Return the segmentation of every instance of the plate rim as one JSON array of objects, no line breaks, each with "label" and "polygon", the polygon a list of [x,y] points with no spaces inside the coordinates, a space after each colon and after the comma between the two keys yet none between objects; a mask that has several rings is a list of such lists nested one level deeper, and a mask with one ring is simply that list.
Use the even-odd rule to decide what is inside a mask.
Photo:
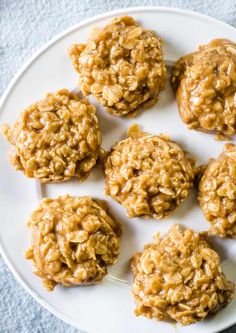
[{"label": "plate rim", "polygon": [[[12,90],[17,82],[27,69],[31,65],[36,61],[38,57],[42,54],[51,46],[69,34],[78,29],[91,23],[95,23],[97,20],[127,13],[128,16],[130,12],[152,11],[167,12],[186,15],[187,16],[196,17],[203,20],[221,25],[228,29],[230,29],[236,34],[236,28],[227,23],[213,17],[191,10],[174,7],[162,6],[131,6],[133,7],[122,8],[98,14],[83,20],[69,27],[53,37],[31,55],[23,64],[10,81],[3,93],[0,99],[0,114],[7,99],[10,95]],[[7,250],[3,245],[0,238],[0,254],[16,280],[41,306],[47,310],[57,318],[69,325],[85,332],[86,333],[103,333],[88,327],[79,320],[79,323],[62,312],[56,309],[46,301],[39,296],[37,292],[30,288],[30,286],[26,283],[24,279],[9,257],[8,258]],[[234,322],[224,325],[222,329],[216,329],[210,333],[218,333],[236,324],[236,317]]]}]

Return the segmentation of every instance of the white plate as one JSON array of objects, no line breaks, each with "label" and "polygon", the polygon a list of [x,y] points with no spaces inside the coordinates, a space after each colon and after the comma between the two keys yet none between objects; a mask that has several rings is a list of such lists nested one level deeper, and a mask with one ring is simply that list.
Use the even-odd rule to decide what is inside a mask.
[{"label": "white plate", "polygon": [[[7,159],[7,152],[10,147],[1,136],[0,141],[0,160],[1,170],[0,174],[1,248],[3,256],[14,275],[32,296],[51,312],[68,323],[88,332],[99,333],[142,333],[171,332],[211,333],[219,331],[235,323],[236,299],[216,316],[201,323],[185,327],[134,316],[134,304],[131,294],[131,279],[128,263],[133,252],[142,249],[144,244],[151,241],[153,233],[157,231],[166,232],[171,224],[178,222],[197,231],[205,230],[209,227],[198,206],[193,192],[179,209],[174,212],[173,216],[163,221],[128,219],[125,214],[124,209],[109,198],[108,199],[113,214],[123,223],[123,233],[120,256],[117,264],[109,269],[109,274],[100,285],[70,289],[58,287],[51,294],[44,290],[39,279],[31,273],[31,263],[24,259],[23,253],[29,244],[29,232],[26,227],[26,222],[32,210],[36,208],[41,194],[39,187],[34,180],[27,179],[23,174],[14,171]],[[53,91],[65,87],[75,90],[77,78],[65,50],[74,42],[85,41],[91,28],[95,26],[102,26],[113,17],[126,14],[131,15],[146,28],[156,30],[164,40],[164,56],[167,62],[175,61],[181,56],[196,49],[199,44],[204,44],[215,38],[227,38],[236,41],[236,29],[211,18],[191,12],[168,8],[145,7],[126,9],[104,14],[85,21],[73,27],[52,41],[33,57],[27,65],[13,80],[2,99],[0,123],[13,123],[22,109],[43,97],[47,91]],[[142,124],[143,130],[153,133],[167,132],[176,141],[196,156],[199,162],[206,162],[208,158],[217,156],[222,149],[224,143],[215,141],[213,136],[188,130],[179,117],[175,101],[169,86],[161,95],[160,101],[152,109],[139,114],[134,120],[120,119],[109,115],[98,105],[98,115],[103,131],[103,144],[106,149],[113,143],[123,137],[129,125],[135,122]],[[88,180],[82,183],[73,181],[62,184],[46,185],[43,190],[47,196],[55,197],[60,194],[83,195],[104,198],[104,180],[101,173],[94,170]],[[221,250],[223,261],[223,268],[227,276],[236,283],[236,241],[216,239],[216,244]]]}]

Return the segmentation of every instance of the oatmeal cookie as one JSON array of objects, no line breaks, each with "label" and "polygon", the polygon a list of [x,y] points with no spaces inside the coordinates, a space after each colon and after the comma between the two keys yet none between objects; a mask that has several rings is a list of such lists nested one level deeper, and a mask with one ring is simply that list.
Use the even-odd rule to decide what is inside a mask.
[{"label": "oatmeal cookie", "polygon": [[72,197],[66,195],[53,199],[45,198],[41,202],[38,208],[32,213],[29,224],[32,230],[32,242],[31,246],[26,253],[26,258],[33,261],[33,272],[42,279],[43,284],[47,290],[51,291],[58,284],[68,287],[78,285],[92,284],[101,281],[107,272],[107,266],[115,263],[119,253],[119,249],[121,230],[119,225],[110,214],[106,203],[103,201],[94,200],[89,197]]},{"label": "oatmeal cookie", "polygon": [[159,233],[154,236],[154,243],[145,245],[143,253],[135,253],[131,262],[134,278],[132,289],[136,304],[135,315],[143,315],[149,318],[154,318],[167,321],[172,320],[176,321],[184,325],[188,325],[202,320],[209,315],[217,313],[219,309],[227,305],[233,299],[234,284],[226,279],[220,265],[220,258],[217,252],[213,250],[204,237],[204,236],[190,229],[183,230],[179,225],[173,225],[165,236],[161,237]]},{"label": "oatmeal cookie", "polygon": [[97,29],[92,32],[86,44],[75,44],[70,47],[68,53],[79,76],[79,85],[84,96],[92,94],[105,108],[110,113],[117,116],[131,115],[135,115],[138,109],[149,106],[157,102],[160,91],[164,89],[166,81],[166,69],[163,61],[162,42],[155,32],[144,29],[136,23],[132,17],[127,16],[116,18],[102,29]]},{"label": "oatmeal cookie", "polygon": [[89,104],[86,99],[81,99],[75,94],[70,93],[66,88],[53,94],[47,94],[45,99],[30,106],[26,110],[22,112],[16,123],[11,128],[7,125],[2,125],[1,130],[3,134],[14,147],[10,155],[10,161],[16,170],[22,170],[27,177],[34,178],[43,183],[52,182],[61,182],[76,177],[81,180],[85,179],[96,162],[98,157],[102,139],[101,132],[96,115],[95,114],[96,110],[94,106]]},{"label": "oatmeal cookie", "polygon": [[198,199],[202,210],[206,218],[210,223],[209,233],[218,235],[222,237],[229,237],[236,238],[236,146],[232,144],[226,144],[222,153],[219,158],[215,160],[211,160],[200,181]]},{"label": "oatmeal cookie", "polygon": [[173,88],[175,92],[181,118],[186,123],[189,128],[206,132],[212,132],[218,134],[218,138],[233,135],[236,131],[236,44],[226,40],[213,40],[207,45],[201,46],[198,51],[183,57],[178,60],[174,67],[171,80]]},{"label": "oatmeal cookie", "polygon": [[109,153],[105,162],[105,174],[106,178],[105,187],[105,192],[125,208],[129,217],[143,216],[147,218],[152,217],[156,219],[162,219],[171,213],[188,195],[193,183],[194,177],[194,161],[186,156],[182,149],[166,135],[150,135],[135,129],[135,131],[129,131],[130,136],[114,145]]}]

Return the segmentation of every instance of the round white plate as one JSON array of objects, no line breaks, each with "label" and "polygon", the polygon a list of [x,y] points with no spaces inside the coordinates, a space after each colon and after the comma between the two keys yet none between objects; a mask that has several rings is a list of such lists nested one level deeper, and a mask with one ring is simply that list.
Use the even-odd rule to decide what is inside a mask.
[{"label": "round white plate", "polygon": [[[157,230],[164,234],[173,223],[180,223],[197,231],[207,230],[208,225],[198,206],[194,190],[180,208],[176,210],[172,216],[162,221],[136,219],[128,219],[122,207],[107,197],[112,213],[121,221],[123,228],[121,251],[117,264],[109,269],[109,274],[100,285],[76,288],[65,288],[58,286],[52,294],[45,291],[39,279],[31,273],[31,263],[23,258],[23,254],[29,243],[30,236],[25,224],[30,214],[37,206],[42,194],[51,197],[55,197],[61,194],[82,195],[104,198],[104,178],[99,170],[94,170],[88,180],[82,183],[75,180],[62,184],[47,185],[42,187],[32,179],[28,179],[20,172],[15,172],[8,162],[7,153],[10,146],[1,136],[0,141],[0,201],[1,223],[0,233],[2,254],[14,275],[32,296],[51,312],[68,323],[88,332],[99,333],[147,333],[166,332],[211,333],[220,331],[236,322],[236,299],[216,316],[201,323],[185,327],[134,316],[134,302],[131,295],[131,276],[129,268],[129,261],[134,251],[142,249],[145,243],[152,241],[152,236]],[[143,7],[126,9],[104,14],[85,21],[73,27],[52,41],[33,57],[27,65],[13,80],[2,99],[1,106],[0,123],[13,123],[17,118],[19,112],[31,103],[42,98],[46,92],[66,87],[70,89],[76,89],[77,76],[65,51],[72,43],[85,41],[92,27],[104,25],[114,17],[126,14],[132,15],[143,27],[157,31],[164,41],[164,56],[167,64],[171,64],[181,56],[196,49],[201,44],[207,43],[214,38],[226,38],[236,41],[236,32],[234,28],[209,17],[186,11],[160,7]],[[98,115],[103,132],[103,147],[108,148],[116,141],[124,137],[127,129],[134,122],[142,125],[143,130],[152,133],[166,132],[183,147],[195,155],[199,163],[206,162],[209,158],[218,156],[224,143],[215,141],[214,136],[188,130],[179,117],[175,100],[170,87],[161,93],[160,100],[153,108],[143,112],[131,120],[117,118],[108,114],[98,105]],[[236,282],[236,240],[215,240],[215,246],[221,250],[224,270],[228,278]]]}]

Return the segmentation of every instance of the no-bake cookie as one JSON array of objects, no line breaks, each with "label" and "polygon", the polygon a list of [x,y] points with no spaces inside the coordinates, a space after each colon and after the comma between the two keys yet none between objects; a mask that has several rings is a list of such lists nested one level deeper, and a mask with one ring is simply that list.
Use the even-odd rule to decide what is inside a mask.
[{"label": "no-bake cookie", "polygon": [[229,237],[236,238],[236,146],[232,144],[226,144],[222,153],[219,158],[210,160],[209,164],[202,176],[199,186],[199,190],[198,199],[202,210],[206,218],[210,223],[209,233],[219,235],[222,237]]},{"label": "no-bake cookie", "polygon": [[120,237],[121,233],[120,225],[110,214],[106,203],[103,201],[94,200],[89,197],[71,197],[67,195],[52,199],[46,198],[42,200],[38,208],[33,212],[29,221],[29,225],[32,231],[32,239],[31,246],[26,253],[26,258],[33,261],[33,272],[41,278],[44,286],[51,292],[58,283],[67,287],[72,286],[90,284],[100,282],[107,272],[107,266],[115,263],[119,252]]},{"label": "no-bake cookie", "polygon": [[177,225],[173,225],[165,236],[161,237],[159,233],[155,235],[153,243],[145,246],[143,253],[137,253],[133,256],[132,263],[132,267],[134,278],[132,289],[136,304],[135,315],[143,315],[149,318],[154,318],[167,321],[173,320],[185,325],[192,324],[203,319],[209,315],[217,313],[219,309],[228,304],[233,299],[234,284],[227,280],[221,268],[219,255],[211,247],[202,235],[190,229],[184,229]]},{"label": "no-bake cookie", "polygon": [[90,171],[95,164],[99,154],[102,137],[101,132],[95,112],[97,111],[94,106],[88,103],[87,99],[81,99],[75,94],[70,93],[66,88],[53,94],[47,94],[46,98],[41,101],[29,106],[26,110],[21,113],[16,123],[11,127],[4,125],[1,128],[2,133],[13,146],[10,156],[10,161],[16,170],[22,170],[27,177],[34,178],[43,183],[52,182],[61,182],[76,177],[80,180],[84,179],[88,176]]},{"label": "no-bake cookie", "polygon": [[151,217],[157,219],[161,219],[173,212],[188,195],[193,183],[194,177],[194,161],[186,156],[184,152],[176,143],[172,141],[168,135],[151,135],[142,132],[137,128],[132,127],[129,131],[130,136],[114,145],[108,155],[105,162],[105,192],[125,208],[129,217]]},{"label": "no-bake cookie", "polygon": [[201,46],[198,51],[184,56],[178,60],[174,67],[172,77],[172,85],[175,92],[181,118],[186,123],[189,128],[206,132],[212,132],[217,134],[219,138],[226,136],[230,136],[236,132],[236,44],[226,40],[212,40],[208,45]]},{"label": "no-bake cookie", "polygon": [[141,108],[147,107],[157,102],[160,91],[165,88],[166,78],[166,69],[163,61],[162,42],[154,31],[143,29],[132,17],[124,16],[125,17],[116,18],[103,28],[93,30],[86,44],[74,44],[70,47],[68,52],[79,78],[79,85],[84,95],[93,95],[105,108],[110,113],[117,116],[134,115]]}]

